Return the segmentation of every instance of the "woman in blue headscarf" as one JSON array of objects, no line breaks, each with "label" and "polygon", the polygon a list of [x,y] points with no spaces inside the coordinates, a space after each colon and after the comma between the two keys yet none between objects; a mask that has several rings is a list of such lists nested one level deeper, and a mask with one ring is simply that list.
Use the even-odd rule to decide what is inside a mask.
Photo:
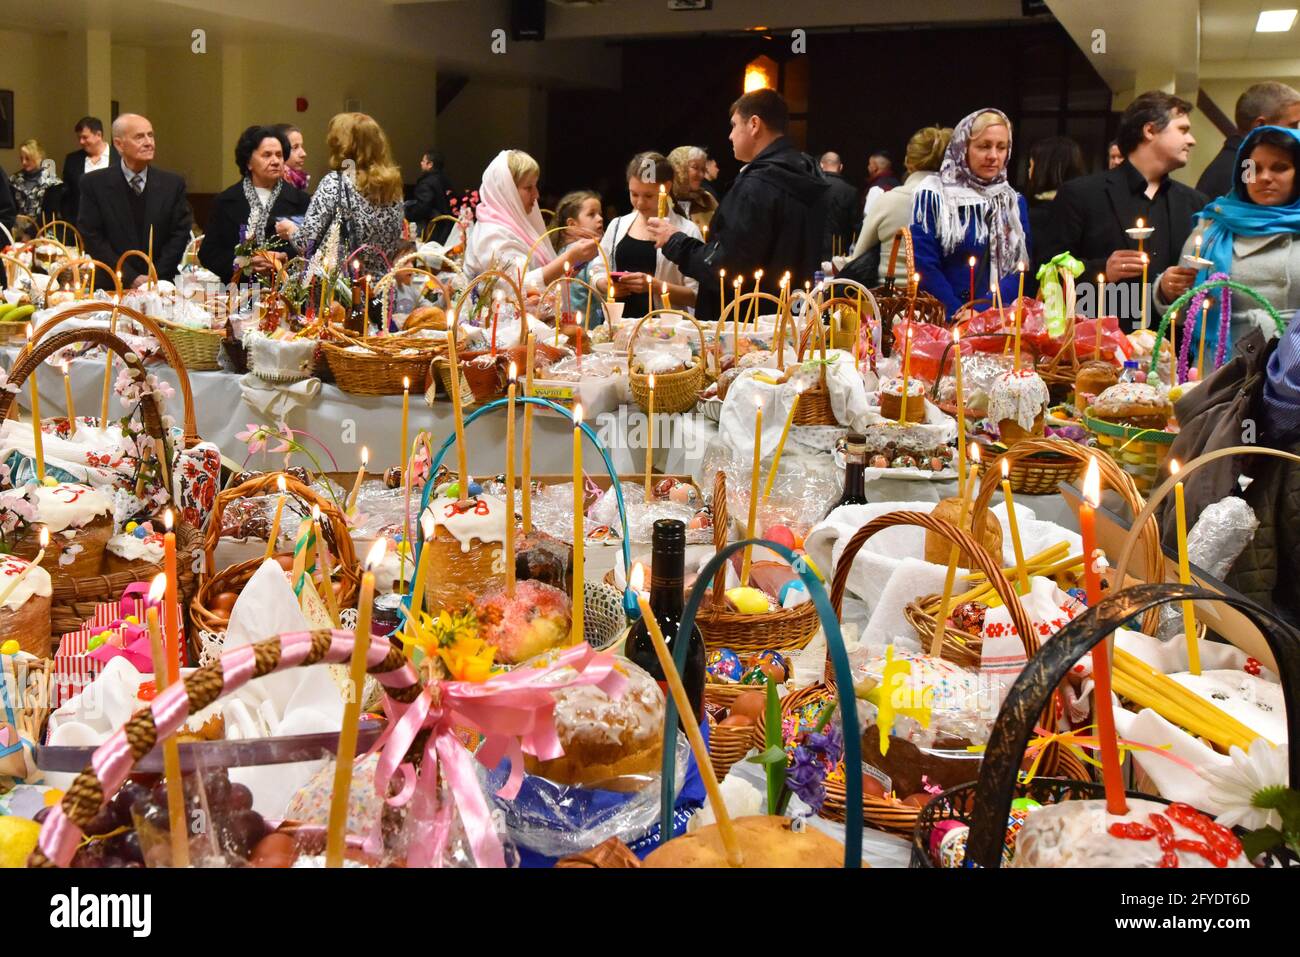
[{"label": "woman in blue headscarf", "polygon": [[[1214,200],[1199,213],[1200,227],[1189,236],[1182,255],[1195,255],[1197,235],[1201,235],[1200,255],[1214,264],[1199,271],[1195,283],[1204,282],[1211,274],[1222,273],[1262,294],[1288,324],[1300,304],[1300,141],[1300,131],[1266,125],[1253,130],[1243,141],[1237,154],[1238,177],[1231,192]],[[1233,344],[1254,328],[1260,328],[1269,339],[1279,334],[1275,323],[1253,298],[1233,293],[1224,354],[1230,356]],[[1205,355],[1212,358],[1218,351],[1220,320],[1217,296],[1208,314]],[[1199,343],[1199,314],[1187,328]],[[1162,314],[1168,306],[1156,294],[1156,308]]]}]

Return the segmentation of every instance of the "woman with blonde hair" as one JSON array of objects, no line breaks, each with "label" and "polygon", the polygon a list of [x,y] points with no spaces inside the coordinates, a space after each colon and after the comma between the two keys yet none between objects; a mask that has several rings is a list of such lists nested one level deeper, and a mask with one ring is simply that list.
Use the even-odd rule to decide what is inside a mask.
[{"label": "woman with blonde hair", "polygon": [[9,178],[13,190],[17,213],[37,221],[54,217],[60,201],[62,181],[55,175],[52,166],[44,165],[45,153],[36,139],[29,139],[19,146],[20,169]]},{"label": "woman with blonde hair", "polygon": [[[897,230],[910,226],[912,219],[912,206],[915,190],[926,177],[939,169],[953,129],[931,126],[916,131],[908,141],[903,162],[907,176],[904,183],[883,193],[873,202],[861,228],[853,254],[854,259],[874,250],[879,261],[877,270],[868,277],[871,281],[885,282],[888,277],[888,249]],[[894,278],[898,281],[906,281],[906,259],[900,255],[896,263]]]},{"label": "woman with blonde hair", "polygon": [[685,215],[698,227],[707,227],[719,204],[717,198],[703,187],[706,174],[707,155],[702,148],[694,146],[680,146],[669,153],[667,158],[674,171],[673,193],[676,201]]},{"label": "woman with blonde hair", "polygon": [[323,177],[313,195],[301,229],[286,219],[277,224],[277,234],[290,240],[299,252],[310,255],[324,241],[331,241],[331,231],[338,226],[337,265],[343,266],[347,256],[359,247],[366,246],[358,256],[362,271],[377,277],[389,270],[384,258],[392,259],[401,243],[403,218],[403,189],[400,169],[393,161],[388,139],[377,122],[364,113],[339,113],[330,120],[326,140],[330,172]]},{"label": "woman with blonde hair", "polygon": [[472,277],[494,268],[506,270],[515,277],[528,265],[522,284],[529,289],[540,290],[563,274],[565,261],[575,272],[597,255],[597,241],[590,237],[579,238],[557,254],[549,237],[543,237],[547,230],[538,203],[538,181],[540,170],[535,159],[522,150],[502,150],[484,170],[474,224],[468,234],[465,263],[466,273]]}]

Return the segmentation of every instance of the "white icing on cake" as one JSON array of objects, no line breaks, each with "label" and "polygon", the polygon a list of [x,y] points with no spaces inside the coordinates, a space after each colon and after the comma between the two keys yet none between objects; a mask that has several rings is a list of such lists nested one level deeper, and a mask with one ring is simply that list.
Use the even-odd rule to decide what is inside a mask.
[{"label": "white icing on cake", "polygon": [[[1165,815],[1168,806],[1157,802],[1128,799],[1128,813],[1121,816],[1108,814],[1104,799],[1067,801],[1033,810],[1027,817],[1016,841],[1016,853],[1010,867],[1044,867],[1156,868],[1163,853],[1157,839],[1141,840],[1117,837],[1108,832],[1112,824],[1129,822],[1150,826],[1149,815],[1161,813],[1172,826],[1175,839],[1205,842],[1204,837]],[[1193,851],[1177,850],[1178,867],[1204,868],[1214,866],[1204,855]],[[1242,853],[1228,861],[1227,867],[1243,868],[1251,866]]]},{"label": "white icing on cake", "polygon": [[[630,661],[619,657],[616,666],[629,678],[625,694],[615,700],[593,685],[574,686],[554,691],[556,731],[562,743],[578,740],[620,744],[626,747],[634,742],[644,742],[662,733],[665,704],[663,692],[648,673]],[[570,669],[561,669],[556,674],[556,680],[573,677]]]},{"label": "white icing on cake", "polygon": [[[469,552],[472,541],[504,543],[505,539],[507,510],[503,500],[487,495],[479,495],[470,501],[463,511],[458,509],[456,500],[443,497],[430,502],[429,509],[434,520],[434,529],[443,528],[460,543],[462,552]],[[481,509],[477,503],[486,503],[486,510]]]},{"label": "white icing on cake", "polygon": [[160,564],[164,557],[163,536],[157,534],[141,539],[130,533],[121,533],[110,538],[106,547],[110,553],[126,561],[143,561],[152,564]]},{"label": "white icing on cake", "polygon": [[[0,610],[7,609],[18,610],[33,596],[49,598],[52,593],[52,581],[48,571],[36,565],[5,600]],[[18,557],[6,554],[0,556],[0,592],[5,591],[19,574],[28,568],[30,563]]]},{"label": "white icing on cake", "polygon": [[[880,391],[889,395],[902,397],[903,393],[903,379],[899,377],[894,377],[881,382]],[[909,378],[907,385],[908,395],[913,397],[923,395],[925,391],[925,382],[914,376]]]},{"label": "white icing on cake", "polygon": [[1158,409],[1171,411],[1170,404],[1166,396],[1158,389],[1150,385],[1142,383],[1121,382],[1106,389],[1099,395],[1094,403],[1093,412],[1099,414],[1121,414],[1129,407],[1135,404],[1150,405]]},{"label": "white icing on cake", "polygon": [[85,527],[99,517],[112,514],[112,503],[110,497],[102,492],[85,485],[64,483],[53,486],[31,486],[0,494],[0,501],[22,496],[36,506],[36,524],[47,526],[52,534]]},{"label": "white icing on cake", "polygon": [[1015,371],[1009,370],[996,377],[990,390],[988,405],[988,417],[995,422],[1012,420],[1027,432],[1032,431],[1036,417],[1045,411],[1050,401],[1049,391],[1043,379],[1035,372],[1028,370]]},{"label": "white icing on cake", "polygon": [[1168,676],[1277,746],[1284,746],[1288,739],[1284,702],[1280,685],[1239,670],[1205,670],[1198,676],[1187,673],[1176,673]]}]

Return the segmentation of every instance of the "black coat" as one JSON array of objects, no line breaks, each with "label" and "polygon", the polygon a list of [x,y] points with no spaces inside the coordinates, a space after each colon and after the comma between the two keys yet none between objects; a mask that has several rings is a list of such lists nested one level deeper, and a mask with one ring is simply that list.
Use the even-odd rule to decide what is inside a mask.
[{"label": "black coat", "polygon": [[1210,198],[1216,198],[1232,191],[1237,151],[1244,138],[1240,135],[1227,138],[1223,147],[1206,168],[1197,182],[1196,189]]},{"label": "black coat", "polygon": [[0,223],[7,229],[12,231],[15,225],[17,214],[16,202],[10,185],[6,176],[0,174]]},{"label": "black coat", "polygon": [[[201,264],[219,277],[223,283],[231,282],[234,269],[233,261],[235,248],[239,243],[240,228],[247,225],[250,209],[241,180],[215,197],[198,255]],[[263,228],[263,240],[268,241],[276,238],[275,224],[278,219],[304,216],[309,204],[309,195],[286,181],[281,184],[280,191]]]},{"label": "black coat", "polygon": [[[1036,234],[1034,249],[1036,266],[1067,250],[1084,263],[1085,270],[1079,281],[1095,282],[1097,274],[1104,273],[1107,259],[1117,249],[1137,249],[1137,243],[1124,232],[1144,216],[1150,221],[1150,215],[1143,213],[1133,192],[1130,177],[1139,175],[1127,161],[1114,169],[1069,180],[1060,187],[1051,205],[1041,234]],[[1150,255],[1149,280],[1152,284],[1164,269],[1178,264],[1182,247],[1193,229],[1195,216],[1209,202],[1203,194],[1177,181],[1169,180],[1167,188],[1169,219],[1167,236],[1154,235],[1146,241],[1145,248]],[[1129,296],[1135,315],[1121,318],[1121,326],[1128,329],[1133,327],[1140,309],[1140,278],[1131,281]],[[1107,303],[1115,302],[1113,288],[1121,284],[1108,284]]]},{"label": "black coat", "polygon": [[[418,226],[421,236],[428,222],[437,216],[452,214],[448,194],[452,188],[449,180],[444,171],[430,171],[421,175],[414,186],[412,199],[406,203],[406,218]],[[453,223],[444,221],[438,223],[433,232],[431,240],[443,244],[453,228]]]},{"label": "black coat", "polygon": [[824,234],[824,198],[828,185],[816,162],[782,137],[772,143],[741,171],[711,221],[707,244],[679,232],[673,235],[664,246],[664,255],[686,275],[701,283],[695,314],[704,321],[718,318],[719,308],[717,294],[719,269],[726,268],[728,276],[751,275],[758,269],[764,269],[763,288],[774,293],[782,273],[788,269],[792,275],[792,288],[798,288],[818,270]]},{"label": "black coat", "polygon": [[825,198],[825,222],[824,237],[821,256],[830,260],[833,248],[837,247],[846,254],[851,253],[850,244],[853,236],[862,219],[863,207],[859,204],[857,190],[839,174],[823,173],[827,183]]},{"label": "black coat", "polygon": [[[65,221],[75,224],[78,218],[80,194],[80,183],[85,174],[85,161],[88,153],[80,149],[67,154],[63,165],[62,178],[64,186],[62,193],[60,215]],[[120,164],[120,156],[110,142],[108,170]]]},{"label": "black coat", "polygon": [[[153,259],[158,278],[175,277],[190,238],[192,215],[187,199],[185,180],[179,175],[153,166],[149,168],[144,191],[144,220],[137,224],[131,210],[131,191],[120,164],[82,176],[77,227],[82,234],[87,252],[94,258],[114,267],[122,253],[131,250],[148,251],[150,226],[153,230]],[[122,265],[122,282],[127,287],[148,270],[142,258],[133,257]],[[106,277],[97,275],[97,284],[107,286]]]}]

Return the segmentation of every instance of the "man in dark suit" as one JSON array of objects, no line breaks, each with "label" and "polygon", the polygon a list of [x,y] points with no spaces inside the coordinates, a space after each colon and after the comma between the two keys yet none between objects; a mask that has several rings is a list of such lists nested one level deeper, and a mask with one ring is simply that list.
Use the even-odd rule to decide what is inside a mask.
[{"label": "man in dark suit", "polygon": [[64,185],[62,194],[60,215],[65,221],[75,224],[77,220],[80,195],[80,181],[85,174],[116,164],[120,161],[120,157],[110,144],[105,141],[102,121],[97,117],[85,116],[78,121],[75,127],[80,148],[68,154],[64,161],[62,178]]},{"label": "man in dark suit", "polygon": [[[450,181],[444,171],[445,162],[442,154],[434,150],[427,150],[423,155],[420,162],[421,175],[414,186],[412,199],[406,201],[406,217],[418,227],[421,237],[429,221],[438,216],[452,215],[448,193],[452,190]],[[451,222],[443,220],[435,226],[431,239],[441,244],[445,243],[453,226]]]},{"label": "man in dark suit", "polygon": [[[1122,114],[1116,140],[1125,160],[1113,169],[1064,182],[1049,209],[1050,215],[1039,247],[1041,262],[1068,250],[1085,264],[1084,279],[1093,280],[1102,272],[1108,284],[1120,284],[1121,289],[1109,290],[1102,312],[1118,315],[1122,327],[1131,331],[1141,318],[1142,255],[1149,255],[1148,278],[1161,277],[1161,297],[1168,302],[1190,287],[1196,272],[1179,265],[1181,250],[1193,227],[1193,216],[1209,202],[1203,194],[1172,179],[1169,173],[1186,165],[1195,140],[1190,130],[1191,103],[1169,94],[1156,90],[1138,96]],[[1153,230],[1141,254],[1127,232],[1140,219]]]},{"label": "man in dark suit", "polygon": [[1297,128],[1300,124],[1300,91],[1279,82],[1268,81],[1252,85],[1237,100],[1234,119],[1238,132],[1226,139],[1223,147],[1206,168],[1197,183],[1197,189],[1213,199],[1231,192],[1234,184],[1234,174],[1241,174],[1236,168],[1236,154],[1245,134],[1259,126],[1270,125]]},{"label": "man in dark suit", "polygon": [[828,185],[825,197],[825,237],[821,256],[825,260],[831,260],[832,254],[847,255],[851,249],[853,237],[862,220],[862,208],[858,201],[857,190],[843,178],[843,164],[838,153],[827,152],[820,157],[820,167]]},{"label": "man in dark suit", "polygon": [[[151,235],[154,265],[159,278],[174,278],[190,238],[192,215],[187,200],[184,178],[151,165],[155,154],[154,130],[146,118],[136,114],[123,114],[114,121],[112,129],[113,143],[121,156],[121,162],[84,176],[80,185],[79,227],[87,250],[94,258],[113,266],[126,250],[149,250]],[[125,286],[140,286],[149,279],[144,261],[135,256],[122,265],[122,281]]]}]

